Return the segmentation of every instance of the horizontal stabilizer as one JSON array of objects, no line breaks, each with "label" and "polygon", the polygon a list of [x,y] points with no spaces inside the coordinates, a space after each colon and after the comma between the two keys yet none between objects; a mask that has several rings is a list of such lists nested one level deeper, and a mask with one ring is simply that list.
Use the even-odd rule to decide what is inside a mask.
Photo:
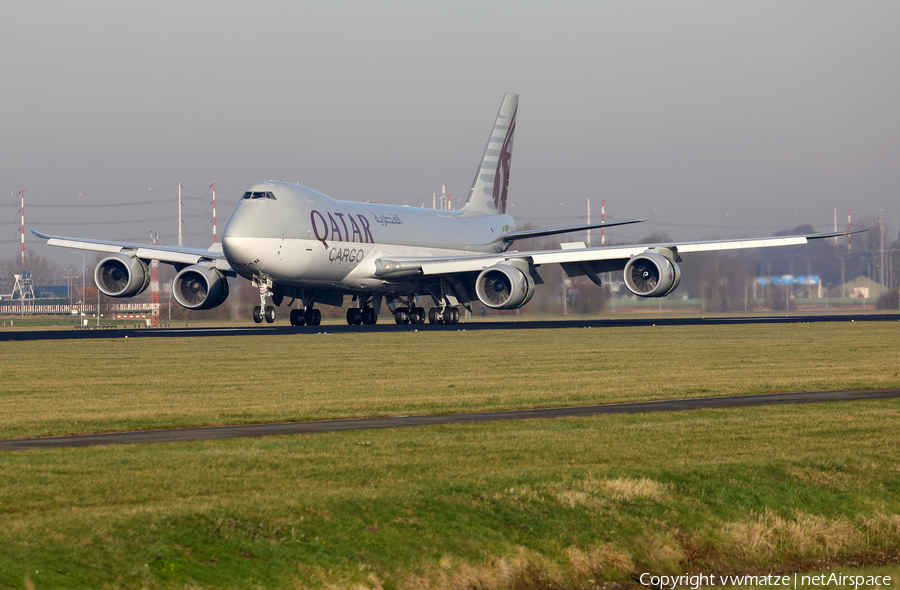
[{"label": "horizontal stabilizer", "polygon": [[640,219],[638,220],[630,220],[615,222],[609,222],[575,226],[529,230],[510,232],[503,234],[502,239],[505,241],[511,241],[523,239],[540,237],[582,231],[590,229],[604,228],[639,223],[646,220]]}]

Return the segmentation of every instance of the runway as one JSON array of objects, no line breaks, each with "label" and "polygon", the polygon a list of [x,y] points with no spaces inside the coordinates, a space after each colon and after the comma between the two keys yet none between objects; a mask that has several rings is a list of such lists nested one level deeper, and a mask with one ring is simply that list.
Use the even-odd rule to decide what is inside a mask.
[{"label": "runway", "polygon": [[227,438],[285,435],[437,425],[571,417],[580,417],[615,414],[683,411],[702,409],[736,408],[758,406],[900,398],[900,388],[895,389],[788,393],[672,400],[493,412],[316,421],[140,431],[4,440],[0,440],[0,451],[105,445],[207,440]]},{"label": "runway", "polygon": [[735,316],[674,318],[628,318],[601,320],[494,321],[477,318],[471,321],[454,325],[437,324],[407,325],[396,325],[392,317],[381,317],[379,324],[366,326],[351,326],[344,324],[296,327],[283,325],[251,324],[231,327],[199,328],[86,329],[19,331],[0,332],[0,341],[63,340],[74,340],[96,338],[161,338],[272,335],[294,335],[332,333],[367,333],[429,331],[450,331],[585,328],[721,325],[776,324],[845,322],[900,321],[900,314],[882,313],[857,314],[813,315],[780,315],[739,317]]}]

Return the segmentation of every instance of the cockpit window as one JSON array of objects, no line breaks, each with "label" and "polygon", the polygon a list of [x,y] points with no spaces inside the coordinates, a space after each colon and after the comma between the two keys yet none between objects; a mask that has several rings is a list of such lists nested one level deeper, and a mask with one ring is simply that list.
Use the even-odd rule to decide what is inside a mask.
[{"label": "cockpit window", "polygon": [[250,191],[244,193],[242,199],[267,199],[276,200],[273,192],[248,192]]}]

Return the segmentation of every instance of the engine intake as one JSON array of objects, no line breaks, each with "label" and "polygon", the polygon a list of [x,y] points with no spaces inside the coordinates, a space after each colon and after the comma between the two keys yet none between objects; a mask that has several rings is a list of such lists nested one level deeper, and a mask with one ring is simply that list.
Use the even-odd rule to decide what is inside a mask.
[{"label": "engine intake", "polygon": [[680,281],[681,275],[678,265],[671,259],[653,250],[648,250],[634,257],[626,265],[624,271],[624,279],[626,286],[631,292],[640,297],[662,297],[667,295],[677,287]]},{"label": "engine intake", "polygon": [[534,294],[535,288],[534,280],[529,274],[510,264],[499,263],[485,269],[480,273],[476,280],[476,294],[484,305],[493,309],[513,309],[521,307],[530,301]]},{"label": "engine intake", "polygon": [[176,300],[181,306],[191,310],[198,310],[211,309],[223,303],[226,299],[229,292],[227,279],[216,269],[202,265],[194,265],[183,269],[176,276],[173,283],[173,293]]},{"label": "engine intake", "polygon": [[149,284],[149,269],[147,264],[137,257],[116,253],[104,258],[97,266],[95,270],[95,282],[101,292],[109,297],[132,297],[144,291]]}]

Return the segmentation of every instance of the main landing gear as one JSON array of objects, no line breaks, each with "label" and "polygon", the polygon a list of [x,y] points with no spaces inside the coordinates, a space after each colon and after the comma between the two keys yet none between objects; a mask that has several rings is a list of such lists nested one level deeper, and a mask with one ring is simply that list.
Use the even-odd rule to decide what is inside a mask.
[{"label": "main landing gear", "polygon": [[361,309],[357,307],[352,307],[347,310],[347,323],[352,326],[356,326],[363,324],[370,326],[376,324],[378,321],[378,317],[375,313],[375,310],[370,307],[368,307]]},{"label": "main landing gear", "polygon": [[424,308],[412,306],[414,307],[397,307],[394,316],[396,324],[424,324],[426,315]]},{"label": "main landing gear", "polygon": [[354,300],[358,301],[359,308],[348,308],[346,317],[348,325],[372,325],[377,324],[378,316],[375,308],[381,306],[381,297],[376,298],[370,295],[366,296],[362,295],[354,296]]},{"label": "main landing gear", "polygon": [[428,310],[428,319],[430,324],[438,324],[442,323],[447,324],[457,324],[459,321],[459,311],[457,307],[447,307],[442,308],[434,307]]},{"label": "main landing gear", "polygon": [[321,311],[311,307],[304,310],[302,309],[293,309],[290,313],[290,322],[292,326],[301,326],[305,325],[314,326],[320,325],[321,321]]},{"label": "main landing gear", "polygon": [[347,321],[348,325],[373,325],[377,323],[377,315],[374,309],[369,307],[364,308],[350,308],[347,312]]}]

